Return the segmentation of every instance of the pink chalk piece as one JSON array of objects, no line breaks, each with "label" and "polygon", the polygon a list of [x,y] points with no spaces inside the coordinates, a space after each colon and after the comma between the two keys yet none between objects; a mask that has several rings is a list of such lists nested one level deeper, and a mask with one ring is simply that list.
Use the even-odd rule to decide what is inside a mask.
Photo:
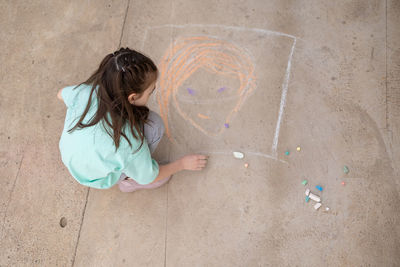
[{"label": "pink chalk piece", "polygon": [[229,124],[227,123],[224,124],[225,128],[229,128]]},{"label": "pink chalk piece", "polygon": [[343,180],[341,184],[344,186],[345,184],[345,182]]},{"label": "pink chalk piece", "polygon": [[190,88],[187,88],[187,89],[189,93],[189,94],[194,95],[194,90]]}]

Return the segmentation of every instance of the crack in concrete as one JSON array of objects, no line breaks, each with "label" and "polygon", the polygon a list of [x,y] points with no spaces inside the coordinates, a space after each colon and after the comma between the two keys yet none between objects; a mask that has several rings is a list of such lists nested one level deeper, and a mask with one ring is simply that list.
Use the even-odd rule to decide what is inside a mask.
[{"label": "crack in concrete", "polygon": [[1,229],[1,233],[0,237],[4,236],[3,235],[4,230],[5,226],[5,222],[7,215],[8,208],[11,201],[11,200],[15,187],[19,174],[21,168],[25,153],[25,149],[24,148],[24,152],[22,156],[18,170],[15,178],[14,183],[10,192],[10,195],[9,195],[6,207],[3,218],[2,228]]},{"label": "crack in concrete", "polygon": [[125,15],[122,27],[121,34],[119,42],[118,49],[121,47],[121,43],[122,39],[125,26],[127,16],[130,2],[130,0],[128,0],[127,3],[126,12],[125,10]]},{"label": "crack in concrete", "polygon": [[167,239],[168,223],[168,183],[166,184],[167,188],[167,194],[166,192],[167,197],[167,201],[166,214],[165,233],[165,243],[164,260],[164,267],[166,267],[167,248]]},{"label": "crack in concrete", "polygon": [[387,88],[388,82],[387,63],[387,24],[387,0],[385,2],[385,18],[386,24],[385,43],[385,106],[386,108],[385,113],[386,111],[385,118],[385,123],[386,131],[388,128],[388,102],[387,104],[388,96],[388,92]]},{"label": "crack in concrete", "polygon": [[83,223],[86,210],[88,200],[88,196],[90,191],[90,186],[87,191],[85,205],[82,214],[81,220],[80,227],[77,240],[76,242],[74,254],[73,259],[71,266],[73,267],[74,266],[77,250],[78,245],[80,238],[81,231]]}]

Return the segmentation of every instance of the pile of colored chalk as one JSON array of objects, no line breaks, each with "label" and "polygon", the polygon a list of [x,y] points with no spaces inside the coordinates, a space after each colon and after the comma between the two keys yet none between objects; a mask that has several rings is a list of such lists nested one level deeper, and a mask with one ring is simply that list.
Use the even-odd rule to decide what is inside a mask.
[{"label": "pile of colored chalk", "polygon": [[[320,197],[312,193],[311,193],[310,189],[307,188],[305,192],[306,196],[304,201],[309,202],[310,199],[314,200],[316,203],[314,206],[315,210],[318,210],[322,205]],[[346,175],[347,174],[350,172],[349,167],[345,165],[344,167],[343,165],[343,171]],[[319,185],[318,184],[315,188],[321,192],[323,191],[323,187]],[[308,183],[308,182],[305,178],[302,182],[302,183],[305,187]],[[285,155],[289,157],[290,153],[289,149],[285,151]],[[301,151],[301,147],[299,146],[298,145],[296,149],[299,153]],[[325,210],[328,211],[331,209],[329,207],[325,207]],[[340,182],[343,186],[346,184],[345,181]]]},{"label": "pile of colored chalk", "polygon": [[309,202],[309,199],[311,199],[316,202],[317,202],[314,206],[315,209],[318,210],[320,208],[322,204],[321,203],[320,204],[321,200],[319,196],[312,193],[311,193],[310,189],[307,188],[305,192],[306,196],[306,202]]},{"label": "pile of colored chalk", "polygon": [[[322,206],[321,199],[319,196],[312,193],[311,192],[309,188],[307,188],[305,192],[306,195],[305,200],[307,203],[311,199],[316,202],[318,202],[314,205],[314,209],[317,210]],[[323,191],[323,187],[317,184],[316,189],[322,192]],[[307,180],[303,180],[302,184],[305,185],[309,182]],[[325,210],[328,211],[329,211],[329,207],[326,207]]]}]

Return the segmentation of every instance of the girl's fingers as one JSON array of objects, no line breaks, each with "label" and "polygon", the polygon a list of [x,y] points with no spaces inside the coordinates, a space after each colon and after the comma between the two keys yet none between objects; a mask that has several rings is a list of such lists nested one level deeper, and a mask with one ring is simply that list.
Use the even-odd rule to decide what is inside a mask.
[{"label": "girl's fingers", "polygon": [[194,170],[198,171],[202,170],[206,166],[207,162],[209,156],[203,155],[198,155],[197,157],[196,164]]}]

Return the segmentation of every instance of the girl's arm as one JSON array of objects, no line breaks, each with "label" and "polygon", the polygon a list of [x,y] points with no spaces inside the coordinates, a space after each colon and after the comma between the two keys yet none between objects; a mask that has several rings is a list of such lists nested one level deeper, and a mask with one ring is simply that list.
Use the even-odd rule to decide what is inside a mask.
[{"label": "girl's arm", "polygon": [[206,165],[208,156],[195,154],[193,155],[187,155],[180,159],[174,162],[164,165],[159,165],[159,173],[155,180],[151,183],[153,183],[168,177],[180,171],[185,170],[202,170]]}]

